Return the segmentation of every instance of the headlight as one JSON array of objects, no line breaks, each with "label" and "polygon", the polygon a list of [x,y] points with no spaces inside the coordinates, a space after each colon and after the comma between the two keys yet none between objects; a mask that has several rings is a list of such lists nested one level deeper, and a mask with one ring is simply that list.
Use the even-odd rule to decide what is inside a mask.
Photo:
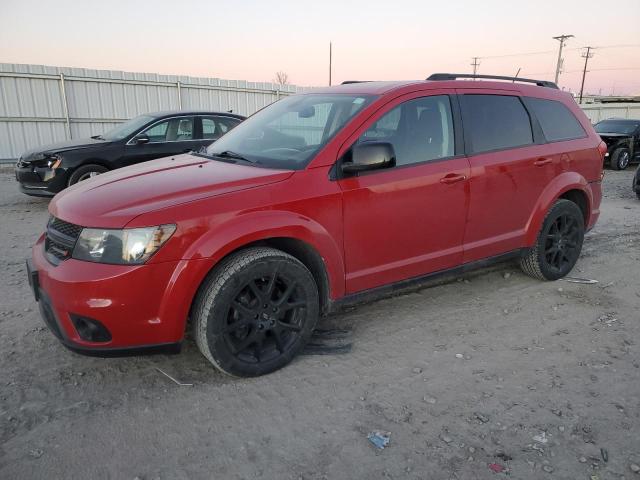
[{"label": "headlight", "polygon": [[77,241],[72,254],[72,258],[94,262],[114,264],[143,264],[167,241],[176,230],[176,226],[169,224],[154,227],[138,228],[116,230],[112,229],[101,229],[87,228],[83,229]]},{"label": "headlight", "polygon": [[53,170],[57,169],[60,165],[62,161],[62,157],[59,155],[53,155],[47,158],[47,166]]}]

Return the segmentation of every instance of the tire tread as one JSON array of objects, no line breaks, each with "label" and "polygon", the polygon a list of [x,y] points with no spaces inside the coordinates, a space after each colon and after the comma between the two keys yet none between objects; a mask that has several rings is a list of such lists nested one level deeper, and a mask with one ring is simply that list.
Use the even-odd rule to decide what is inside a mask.
[{"label": "tire tread", "polygon": [[207,337],[207,326],[213,306],[219,292],[223,287],[237,272],[255,262],[265,258],[279,257],[281,259],[293,262],[307,269],[300,261],[291,255],[277,249],[269,247],[251,247],[232,254],[220,262],[210,273],[204,281],[197,296],[193,310],[194,322],[194,334],[197,346],[203,355],[219,370],[228,375],[236,377],[232,372],[226,371],[215,357],[211,351]]}]

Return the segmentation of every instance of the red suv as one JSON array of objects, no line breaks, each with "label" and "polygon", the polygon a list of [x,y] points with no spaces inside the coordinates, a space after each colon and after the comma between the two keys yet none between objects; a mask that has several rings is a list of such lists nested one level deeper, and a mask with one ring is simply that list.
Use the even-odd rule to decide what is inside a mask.
[{"label": "red suv", "polygon": [[549,82],[521,79],[510,81],[458,80],[466,75],[436,74],[422,82],[354,82],[287,97],[261,110],[202,152],[178,155],[109,172],[76,185],[55,196],[49,207],[51,218],[28,263],[29,275],[44,320],[65,346],[84,353],[109,354],[180,345],[190,318],[197,344],[207,359],[222,371],[235,376],[259,376],[284,366],[302,349],[321,316],[348,302],[360,301],[439,274],[465,270],[498,259],[517,258],[526,274],[544,280],[555,280],[569,273],[579,257],[585,231],[593,227],[599,215],[603,158],[606,148],[570,95]]}]

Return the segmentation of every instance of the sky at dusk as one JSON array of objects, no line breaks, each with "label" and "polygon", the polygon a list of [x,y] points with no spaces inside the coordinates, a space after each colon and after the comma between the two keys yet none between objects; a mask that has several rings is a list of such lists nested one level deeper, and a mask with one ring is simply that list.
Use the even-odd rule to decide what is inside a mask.
[{"label": "sky at dusk", "polygon": [[[406,0],[384,1],[279,1],[111,0],[58,0],[54,1],[0,0],[0,62],[38,64],[212,77],[270,82],[279,70],[287,73],[292,84],[318,86],[328,84],[328,43],[333,42],[333,84],[349,79],[394,80],[424,78],[434,72],[470,72],[472,57],[481,56],[478,73],[514,75],[520,67],[520,76],[553,80],[559,42],[550,38],[562,34],[576,35],[566,43],[564,71],[559,82],[564,89],[579,90],[583,64],[582,46],[597,47],[590,62],[585,88],[588,93],[640,94],[640,0],[616,0],[614,9],[599,0],[533,1],[412,1]],[[627,19],[634,28],[621,28]],[[627,12],[622,22],[620,12]]]}]

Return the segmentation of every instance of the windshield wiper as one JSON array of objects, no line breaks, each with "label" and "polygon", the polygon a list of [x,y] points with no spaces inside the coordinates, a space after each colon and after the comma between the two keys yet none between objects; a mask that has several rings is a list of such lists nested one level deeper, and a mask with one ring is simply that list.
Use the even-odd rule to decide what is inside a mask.
[{"label": "windshield wiper", "polygon": [[102,138],[102,135],[94,135],[96,136],[91,136],[92,139],[103,140],[105,140],[103,136]]},{"label": "windshield wiper", "polygon": [[219,153],[213,153],[210,155],[224,158],[236,159],[238,160],[245,161],[253,164],[260,163],[255,160],[249,159],[239,154],[232,151],[227,150]]}]

